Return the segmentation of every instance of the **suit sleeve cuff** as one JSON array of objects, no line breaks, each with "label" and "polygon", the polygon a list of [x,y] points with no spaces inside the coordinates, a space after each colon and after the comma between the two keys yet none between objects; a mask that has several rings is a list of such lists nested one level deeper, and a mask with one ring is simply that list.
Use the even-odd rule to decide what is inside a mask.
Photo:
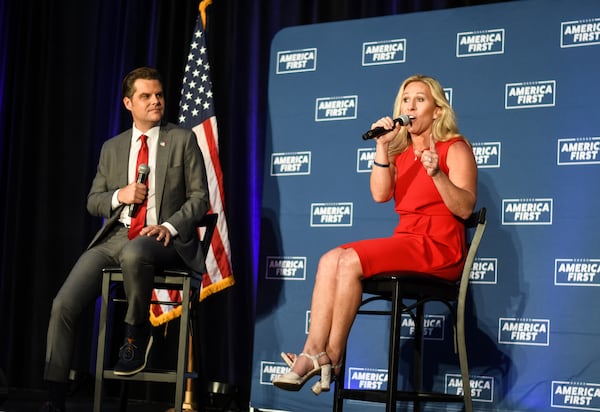
[{"label": "suit sleeve cuff", "polygon": [[161,225],[166,227],[169,231],[170,232],[172,237],[174,237],[178,235],[178,232],[173,225],[172,225],[168,222],[163,222]]},{"label": "suit sleeve cuff", "polygon": [[111,206],[113,210],[120,206],[121,204],[118,199],[118,194],[120,189],[117,189],[113,194],[111,202]]}]

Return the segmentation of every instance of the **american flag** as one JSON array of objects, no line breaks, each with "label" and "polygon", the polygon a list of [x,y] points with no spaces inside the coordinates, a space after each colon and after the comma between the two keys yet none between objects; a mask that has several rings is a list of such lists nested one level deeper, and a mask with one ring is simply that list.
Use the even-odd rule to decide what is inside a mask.
[{"label": "american flag", "polygon": [[[200,300],[214,293],[224,289],[234,284],[231,261],[231,255],[227,224],[224,209],[223,177],[219,157],[217,122],[214,112],[212,85],[209,72],[210,68],[206,51],[205,34],[203,27],[204,16],[199,14],[194,31],[185,68],[178,121],[180,126],[191,129],[195,132],[205,161],[209,187],[211,209],[209,213],[218,213],[217,225],[213,235],[210,250],[206,259],[207,273],[204,274],[200,293]],[[158,325],[168,321],[180,315],[180,308],[173,309],[168,305],[153,305],[151,312],[151,320],[154,325]],[[155,289],[152,297],[163,301],[170,300],[180,301],[180,296],[173,296],[172,292],[160,289]],[[204,12],[204,5],[200,4],[200,12]]]}]

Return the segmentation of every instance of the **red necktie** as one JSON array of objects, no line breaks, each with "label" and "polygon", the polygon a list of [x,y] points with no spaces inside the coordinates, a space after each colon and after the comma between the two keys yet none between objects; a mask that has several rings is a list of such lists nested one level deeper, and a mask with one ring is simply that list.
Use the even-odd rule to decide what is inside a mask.
[{"label": "red necktie", "polygon": [[[132,239],[138,236],[141,229],[145,226],[146,214],[147,199],[145,199],[138,209],[136,214],[131,219],[130,226],[128,234],[129,239]],[[148,164],[148,155],[147,136],[141,134],[140,138],[141,142],[141,146],[138,154],[136,166],[136,181],[138,180],[137,175],[139,172],[139,166],[142,164]],[[148,185],[147,180],[146,181],[146,185]]]}]

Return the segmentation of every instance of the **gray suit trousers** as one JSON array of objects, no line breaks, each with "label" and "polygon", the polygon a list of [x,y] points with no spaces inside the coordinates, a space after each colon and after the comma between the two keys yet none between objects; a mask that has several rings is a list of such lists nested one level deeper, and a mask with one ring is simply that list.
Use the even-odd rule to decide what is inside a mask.
[{"label": "gray suit trousers", "polygon": [[166,267],[185,267],[172,242],[166,247],[154,237],[140,236],[132,240],[127,238],[128,229],[118,222],[115,226],[100,242],[85,251],[76,262],[64,283],[53,301],[48,329],[44,379],[56,382],[66,382],[70,371],[76,333],[75,328],[80,315],[101,293],[102,268],[120,266],[123,272],[125,293],[128,301],[125,323],[132,325],[141,325],[149,322],[149,310],[155,270]]}]

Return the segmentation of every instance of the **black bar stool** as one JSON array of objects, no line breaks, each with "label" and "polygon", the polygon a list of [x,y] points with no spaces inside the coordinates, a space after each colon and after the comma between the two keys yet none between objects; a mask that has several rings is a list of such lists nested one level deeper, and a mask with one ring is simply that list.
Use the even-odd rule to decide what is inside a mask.
[{"label": "black bar stool", "polygon": [[[94,403],[93,412],[102,412],[103,383],[105,379],[112,379],[126,381],[159,382],[175,383],[175,399],[174,408],[176,412],[181,412],[183,406],[186,379],[197,377],[197,373],[186,370],[188,357],[188,346],[190,334],[190,305],[198,303],[198,294],[202,279],[202,274],[195,273],[187,269],[176,268],[164,270],[160,273],[155,274],[154,279],[155,288],[175,290],[181,290],[182,297],[180,323],[177,348],[177,362],[175,370],[144,370],[132,376],[123,376],[115,375],[112,369],[108,369],[105,364],[106,335],[109,302],[119,300],[110,298],[110,285],[116,282],[123,282],[123,276],[120,268],[104,268],[101,299],[96,367]],[[208,252],[218,216],[217,214],[206,214],[201,223],[199,229],[204,228],[204,233],[200,240],[205,257]],[[122,390],[120,410],[125,412],[127,405],[126,392]],[[169,304],[172,302],[151,302],[157,304]]]},{"label": "black bar stool", "polygon": [[[386,403],[386,412],[396,411],[397,401],[413,401],[413,412],[420,412],[422,402],[463,402],[466,412],[473,412],[466,346],[464,321],[465,303],[471,269],[486,226],[486,209],[482,208],[465,221],[469,242],[468,252],[460,279],[456,282],[450,282],[426,273],[398,272],[379,274],[362,281],[364,294],[374,295],[363,300],[358,314],[367,315],[390,315],[390,329],[388,363],[388,380],[386,390],[344,389],[345,373],[345,365],[341,370],[335,381],[333,412],[343,412],[343,399],[348,399],[382,403]],[[455,350],[458,354],[462,380],[463,395],[441,393],[425,392],[422,388],[424,307],[426,302],[442,302],[448,307],[453,321]],[[413,354],[413,391],[398,391],[398,376],[400,353],[400,340],[401,320],[403,312],[409,314],[415,324]],[[366,305],[377,300],[383,300],[391,302],[391,309],[383,311],[365,309]],[[346,360],[344,355],[343,366]]]}]

